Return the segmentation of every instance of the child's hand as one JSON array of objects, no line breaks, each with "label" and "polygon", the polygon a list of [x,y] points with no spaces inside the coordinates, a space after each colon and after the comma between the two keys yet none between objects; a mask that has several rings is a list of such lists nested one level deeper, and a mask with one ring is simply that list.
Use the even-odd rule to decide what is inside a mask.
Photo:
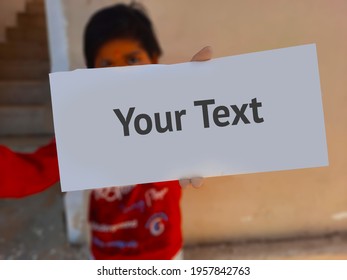
[{"label": "child's hand", "polygon": [[193,177],[195,178],[187,179],[181,179],[180,178],[179,183],[182,188],[185,188],[191,185],[192,186],[195,188],[198,188],[202,186],[203,184],[204,178],[200,177]]},{"label": "child's hand", "polygon": [[191,61],[203,61],[210,60],[212,57],[212,48],[209,46],[207,46],[203,48],[197,53],[192,57]]}]

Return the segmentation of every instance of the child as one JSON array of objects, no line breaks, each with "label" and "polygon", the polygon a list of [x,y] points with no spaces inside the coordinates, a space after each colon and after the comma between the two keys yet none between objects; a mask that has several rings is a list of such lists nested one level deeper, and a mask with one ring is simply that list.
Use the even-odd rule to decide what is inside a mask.
[{"label": "child", "polygon": [[[90,208],[89,219],[91,227],[91,251],[94,258],[99,259],[173,259],[180,251],[182,246],[181,223],[181,218],[179,206],[181,194],[181,188],[178,181],[144,184],[132,186],[107,188],[92,191],[90,198]],[[152,28],[151,22],[143,12],[132,5],[128,6],[119,4],[99,11],[92,17],[86,27],[84,39],[84,51],[87,67],[91,68],[153,64],[157,63],[161,54],[161,50]]]}]

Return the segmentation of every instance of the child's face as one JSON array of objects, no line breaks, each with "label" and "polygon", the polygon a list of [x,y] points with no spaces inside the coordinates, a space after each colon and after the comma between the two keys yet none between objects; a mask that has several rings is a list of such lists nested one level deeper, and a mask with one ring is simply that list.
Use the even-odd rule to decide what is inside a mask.
[{"label": "child's face", "polygon": [[158,58],[150,58],[148,54],[142,47],[139,42],[133,39],[114,39],[102,45],[97,54],[94,63],[95,68],[105,67],[126,66],[137,65],[154,64],[158,62]]}]

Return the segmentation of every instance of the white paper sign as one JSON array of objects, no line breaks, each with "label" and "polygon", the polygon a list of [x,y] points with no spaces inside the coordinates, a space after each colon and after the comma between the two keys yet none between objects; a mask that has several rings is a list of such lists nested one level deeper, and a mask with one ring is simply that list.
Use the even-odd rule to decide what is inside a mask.
[{"label": "white paper sign", "polygon": [[50,80],[62,191],[172,180],[181,178],[202,177],[325,166],[328,161],[317,58],[315,44],[306,45],[216,59],[206,62],[193,62],[171,65],[156,65],[77,70],[50,74]]}]

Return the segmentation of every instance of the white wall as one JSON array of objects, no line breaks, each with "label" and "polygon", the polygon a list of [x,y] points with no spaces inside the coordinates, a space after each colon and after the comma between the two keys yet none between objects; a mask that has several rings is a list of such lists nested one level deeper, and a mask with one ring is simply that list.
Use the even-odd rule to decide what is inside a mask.
[{"label": "white wall", "polygon": [[64,12],[63,5],[61,0],[45,0],[46,19],[47,23],[48,35],[48,41],[50,57],[51,67],[51,72],[64,71],[69,70],[70,65],[69,60],[69,56],[68,52],[69,50],[67,34],[67,21],[66,16]]}]

